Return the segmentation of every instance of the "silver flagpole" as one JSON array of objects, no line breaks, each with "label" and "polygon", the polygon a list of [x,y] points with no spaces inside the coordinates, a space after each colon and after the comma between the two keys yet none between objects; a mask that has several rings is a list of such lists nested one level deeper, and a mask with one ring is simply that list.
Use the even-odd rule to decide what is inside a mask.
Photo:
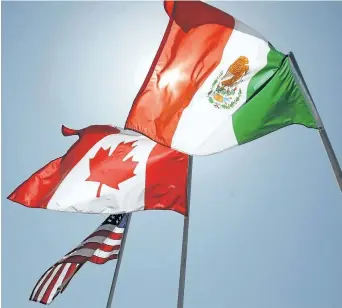
[{"label": "silver flagpole", "polygon": [[188,215],[184,217],[183,236],[182,249],[181,260],[180,271],[179,282],[178,297],[177,308],[183,308],[184,300],[185,279],[186,273],[187,254],[188,238],[189,223],[190,207],[191,184],[192,175],[192,171],[193,157],[189,156],[188,180],[187,185],[187,197]]},{"label": "silver flagpole", "polygon": [[114,273],[110,291],[107,303],[106,308],[110,308],[112,304],[113,297],[119,273],[121,262],[123,254],[129,226],[131,218],[132,213],[129,213],[128,216],[126,225],[123,236],[119,253],[118,258],[116,264],[115,271]]},{"label": "silver flagpole", "polygon": [[305,96],[307,101],[310,106],[315,117],[321,139],[323,143],[331,164],[332,168],[334,172],[339,186],[342,192],[342,171],[327,134],[317,109],[311,96],[302,74],[300,70],[299,66],[292,52],[290,52],[289,57],[292,71],[296,80],[301,88]]}]

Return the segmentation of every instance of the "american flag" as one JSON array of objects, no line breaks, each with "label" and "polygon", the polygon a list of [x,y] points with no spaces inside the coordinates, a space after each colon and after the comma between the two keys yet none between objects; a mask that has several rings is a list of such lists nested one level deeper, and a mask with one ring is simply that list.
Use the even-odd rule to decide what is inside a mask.
[{"label": "american flag", "polygon": [[111,215],[89,236],[78,246],[67,254],[59,261],[47,270],[38,281],[33,290],[30,297],[30,301],[35,301],[44,304],[50,304],[58,294],[63,292],[73,277],[82,266],[88,261],[98,264],[103,264],[112,259],[117,259],[119,253],[121,242],[127,222],[129,214],[119,214],[117,215]]}]

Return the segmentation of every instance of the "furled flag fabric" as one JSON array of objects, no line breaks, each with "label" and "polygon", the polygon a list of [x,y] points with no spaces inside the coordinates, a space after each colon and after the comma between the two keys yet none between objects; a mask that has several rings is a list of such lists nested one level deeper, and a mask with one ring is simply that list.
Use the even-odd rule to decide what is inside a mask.
[{"label": "furled flag fabric", "polygon": [[66,255],[59,261],[47,270],[41,277],[36,284],[30,296],[30,300],[44,304],[50,304],[58,294],[63,292],[76,273],[87,261],[98,264],[103,264],[112,259],[117,259],[120,248],[121,242],[129,214],[119,214],[115,215],[111,215],[89,236],[78,246]]},{"label": "furled flag fabric", "polygon": [[171,210],[187,215],[187,179],[189,156],[158,144],[142,135],[106,125],[97,125],[78,130],[73,130],[62,126],[62,132],[64,136],[78,135],[78,139],[63,157],[55,159],[36,172],[15,190],[8,198],[27,207],[36,208],[43,208],[60,211],[88,213],[107,213],[111,214],[124,213],[142,210]]},{"label": "furled flag fabric", "polygon": [[205,155],[215,153],[248,142],[291,124],[301,124],[311,128],[316,128],[315,120],[291,71],[288,57],[274,49],[270,43],[254,30],[233,17],[205,3],[198,1],[165,1],[164,5],[170,20],[161,43],[149,72],[133,104],[125,127],[141,133],[162,144],[189,154]]}]

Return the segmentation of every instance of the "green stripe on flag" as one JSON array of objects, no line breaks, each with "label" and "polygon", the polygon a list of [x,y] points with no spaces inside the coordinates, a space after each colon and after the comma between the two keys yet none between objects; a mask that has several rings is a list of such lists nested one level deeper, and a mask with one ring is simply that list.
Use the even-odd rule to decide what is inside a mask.
[{"label": "green stripe on flag", "polygon": [[317,128],[314,116],[292,74],[288,57],[286,57],[279,69],[263,88],[258,92],[244,105],[233,114],[233,122],[234,130],[238,143],[241,144],[251,141],[289,125],[294,124],[300,124],[310,128]]}]

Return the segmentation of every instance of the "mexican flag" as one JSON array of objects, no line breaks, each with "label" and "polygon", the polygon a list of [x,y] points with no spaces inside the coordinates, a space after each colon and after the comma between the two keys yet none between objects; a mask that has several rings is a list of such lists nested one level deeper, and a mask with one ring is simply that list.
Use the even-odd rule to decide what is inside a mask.
[{"label": "mexican flag", "polygon": [[307,127],[316,128],[315,119],[297,82],[293,73],[289,57],[276,50],[270,43],[254,30],[233,17],[205,3],[198,1],[165,1],[164,6],[170,20],[159,48],[144,83],[134,101],[126,123],[125,127],[137,131],[162,144],[192,155],[203,155],[212,154],[256,139],[291,124],[301,124]]},{"label": "mexican flag", "polygon": [[107,125],[95,125],[79,130],[62,127],[63,136],[78,136],[79,138],[63,156],[53,160],[37,171],[10,194],[9,199],[30,208],[40,208],[61,211],[85,213],[106,213],[111,214],[126,213],[143,210],[172,210],[187,216],[187,182],[189,163],[189,157],[172,149],[161,145],[139,134]]}]

